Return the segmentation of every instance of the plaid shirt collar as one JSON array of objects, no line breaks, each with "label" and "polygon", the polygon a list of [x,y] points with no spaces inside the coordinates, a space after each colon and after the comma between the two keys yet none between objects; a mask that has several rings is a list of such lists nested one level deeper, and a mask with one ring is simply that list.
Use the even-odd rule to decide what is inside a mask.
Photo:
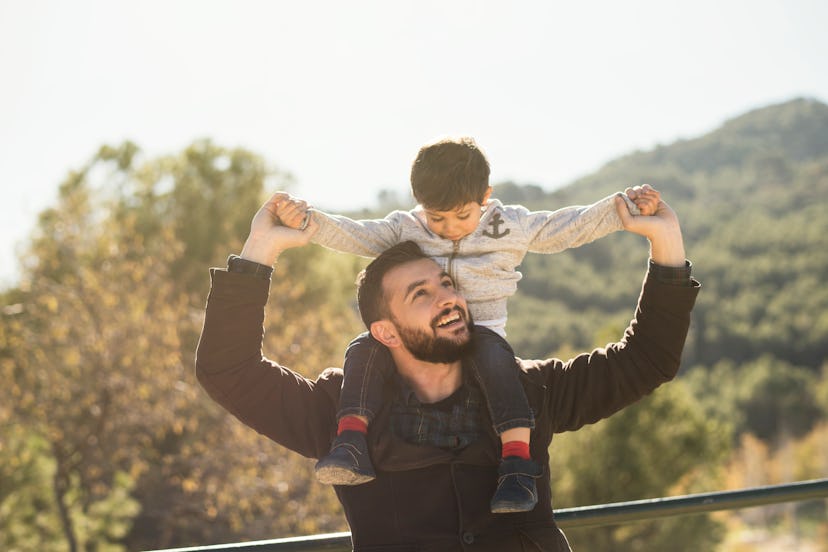
[{"label": "plaid shirt collar", "polygon": [[463,384],[455,393],[443,400],[436,403],[421,403],[411,388],[399,375],[395,373],[398,392],[394,399],[391,409],[391,429],[396,436],[411,444],[435,446],[447,450],[458,451],[482,437],[484,433],[484,400],[481,390],[469,375],[469,370],[463,369]]}]

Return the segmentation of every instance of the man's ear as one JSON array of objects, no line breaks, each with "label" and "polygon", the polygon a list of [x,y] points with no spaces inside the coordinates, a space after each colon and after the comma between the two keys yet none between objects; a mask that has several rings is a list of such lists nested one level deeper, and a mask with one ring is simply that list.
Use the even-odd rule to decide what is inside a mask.
[{"label": "man's ear", "polygon": [[400,347],[402,343],[399,337],[394,324],[389,320],[380,320],[373,322],[370,326],[370,333],[375,339],[387,347],[390,348]]}]

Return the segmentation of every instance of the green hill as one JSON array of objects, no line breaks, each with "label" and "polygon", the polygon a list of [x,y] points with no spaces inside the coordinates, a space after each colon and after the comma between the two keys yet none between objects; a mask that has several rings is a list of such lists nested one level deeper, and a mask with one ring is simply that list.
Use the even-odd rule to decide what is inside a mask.
[{"label": "green hill", "polygon": [[[495,195],[507,203],[519,202],[535,209],[554,209],[564,205],[588,203],[627,186],[650,182],[679,213],[685,234],[688,255],[704,288],[694,315],[692,334],[686,350],[685,365],[710,365],[727,358],[740,363],[767,355],[816,370],[828,356],[828,286],[823,282],[828,274],[828,106],[813,99],[796,99],[785,103],[758,109],[732,119],[707,135],[626,155],[562,189],[547,194],[537,187],[507,183],[495,187]],[[611,340],[628,320],[646,259],[646,248],[639,237],[619,233],[584,247],[554,256],[529,255],[520,270],[525,274],[518,294],[510,305],[509,338],[520,355],[530,357],[553,353],[561,347],[579,349]]]}]

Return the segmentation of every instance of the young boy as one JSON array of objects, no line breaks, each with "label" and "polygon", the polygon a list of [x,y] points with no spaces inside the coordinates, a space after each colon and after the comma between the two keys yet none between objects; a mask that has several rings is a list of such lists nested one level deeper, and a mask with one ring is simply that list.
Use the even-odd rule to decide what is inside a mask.
[{"label": "young boy", "polygon": [[[475,326],[471,365],[502,446],[498,485],[490,505],[493,513],[532,511],[538,498],[534,479],[541,470],[531,459],[529,447],[534,418],[519,380],[513,351],[504,338],[507,318],[506,300],[515,293],[520,274],[516,269],[527,252],[554,253],[584,244],[623,228],[610,196],[590,206],[573,206],[554,211],[531,212],[521,206],[505,206],[491,198],[488,160],[472,138],[445,139],[422,147],[411,167],[411,185],[418,207],[408,212],[396,211],[382,219],[357,221],[308,209],[304,201],[288,198],[276,209],[282,224],[296,228],[304,226],[309,212],[319,226],[311,241],[332,249],[373,258],[389,247],[405,240],[414,240],[449,273],[467,301]],[[375,477],[365,438],[369,424],[378,408],[384,376],[394,371],[389,351],[366,333],[355,339],[346,350],[337,435],[329,454],[316,464],[317,479],[326,484],[351,485],[368,482]],[[653,215],[659,201],[659,193],[646,185],[629,191],[624,197],[632,214]],[[461,448],[467,444],[460,437],[456,443],[437,443],[448,448]],[[425,428],[423,441],[430,442]]]}]

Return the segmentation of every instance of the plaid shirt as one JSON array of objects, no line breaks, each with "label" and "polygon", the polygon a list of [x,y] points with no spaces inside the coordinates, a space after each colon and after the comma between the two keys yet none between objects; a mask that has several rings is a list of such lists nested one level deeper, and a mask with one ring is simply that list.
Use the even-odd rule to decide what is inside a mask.
[{"label": "plaid shirt", "polygon": [[478,386],[464,377],[464,384],[450,396],[436,403],[423,403],[418,400],[412,390],[398,377],[399,394],[392,403],[391,428],[394,435],[412,444],[423,445],[431,445],[448,450],[459,450],[482,437],[484,433],[484,422],[483,415],[485,407],[483,395]]},{"label": "plaid shirt", "polygon": [[[412,389],[396,374],[399,392],[392,405],[391,428],[394,435],[412,444],[423,445],[431,445],[448,450],[460,450],[481,437],[484,432],[484,418],[485,400],[477,384],[468,377],[468,369],[464,368],[464,381],[460,388],[447,398],[436,403],[423,403],[418,400]],[[650,269],[655,277],[664,284],[683,286],[691,286],[691,265],[689,261],[683,267],[667,267],[650,262]]]}]

